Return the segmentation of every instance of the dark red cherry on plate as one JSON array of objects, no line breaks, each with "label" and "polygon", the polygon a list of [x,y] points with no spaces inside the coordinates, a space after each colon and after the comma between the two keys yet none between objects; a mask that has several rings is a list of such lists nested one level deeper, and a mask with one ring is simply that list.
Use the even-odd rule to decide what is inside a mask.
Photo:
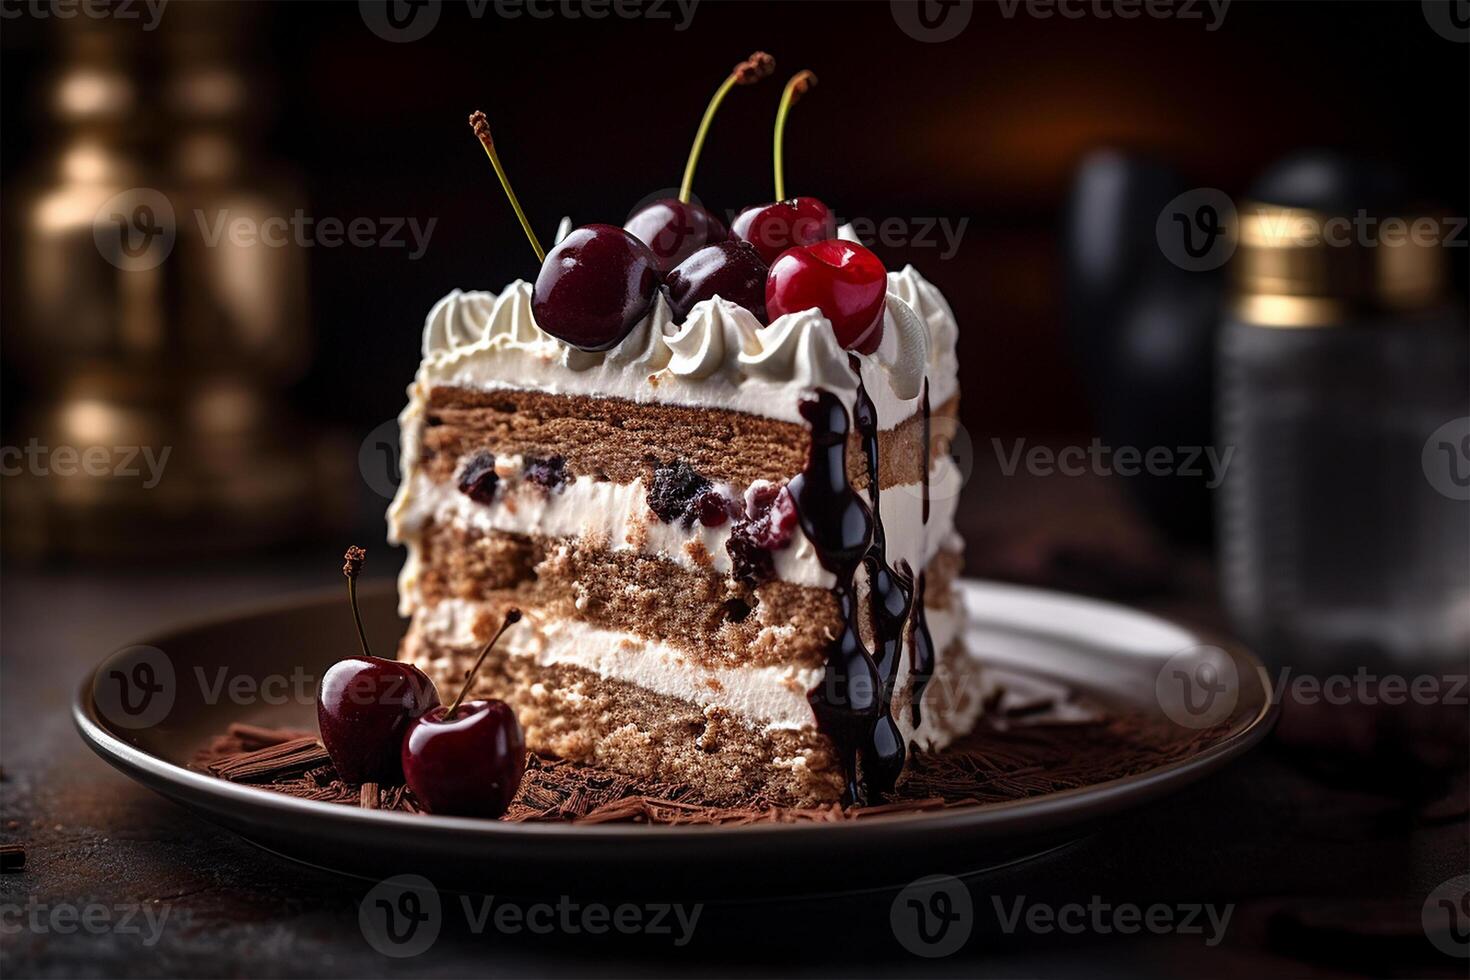
[{"label": "dark red cherry on plate", "polygon": [[766,323],[766,306],[765,295],[768,267],[754,247],[749,242],[730,240],[706,246],[692,254],[669,273],[665,280],[675,320],[683,321],[697,303],[718,296],[747,309],[762,323]]},{"label": "dark red cherry on plate", "polygon": [[657,200],[634,213],[624,225],[624,230],[648,245],[655,257],[660,273],[667,273],[701,248],[729,239],[729,230],[719,218],[701,205],[672,198]]},{"label": "dark red cherry on plate", "polygon": [[401,753],[404,736],[416,719],[440,704],[435,685],[421,670],[410,664],[364,655],[337,661],[323,676],[317,695],[319,735],[341,779],[349,783],[397,783],[402,781]]},{"label": "dark red cherry on plate", "polygon": [[571,345],[589,351],[605,350],[618,344],[648,312],[660,279],[656,258],[647,245],[620,227],[604,224],[591,224],[574,230],[547,254],[533,289],[533,316],[541,329]]},{"label": "dark red cherry on plate", "polygon": [[500,700],[469,700],[457,706],[451,718],[448,707],[436,707],[415,721],[401,744],[401,763],[406,782],[418,800],[433,814],[495,818],[504,813],[517,792],[527,763],[524,735],[512,709]]},{"label": "dark red cherry on plate", "polygon": [[790,248],[836,238],[837,230],[835,217],[823,202],[813,197],[798,197],[790,199],[747,208],[738,215],[732,225],[732,236],[753,244],[767,264],[773,263],[780,254]]},{"label": "dark red cherry on plate", "polygon": [[816,308],[831,322],[835,335],[843,348],[869,354],[876,350],[881,340],[887,281],[886,269],[876,255],[862,245],[838,239],[832,239],[809,245],[795,247],[781,254],[771,266],[766,285],[767,314],[774,319],[786,314]]}]

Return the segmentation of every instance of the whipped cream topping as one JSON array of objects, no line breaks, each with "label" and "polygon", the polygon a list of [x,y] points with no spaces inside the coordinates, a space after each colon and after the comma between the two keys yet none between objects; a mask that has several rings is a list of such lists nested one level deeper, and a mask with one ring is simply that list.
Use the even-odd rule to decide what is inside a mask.
[{"label": "whipped cream topping", "polygon": [[[515,281],[499,293],[453,291],[434,306],[425,325],[417,393],[437,383],[483,389],[508,387],[730,409],[800,423],[799,402],[812,388],[825,387],[851,403],[858,382],[828,320],[816,309],[788,314],[763,327],[749,311],[717,296],[696,305],[683,323],[675,323],[661,291],[651,309],[620,344],[605,352],[585,352],[548,335],[534,323],[529,282]],[[887,428],[914,414],[924,378],[929,378],[932,403],[940,404],[957,392],[956,325],[944,297],[911,267],[889,274],[882,341],[874,357],[862,358],[863,379]]]}]

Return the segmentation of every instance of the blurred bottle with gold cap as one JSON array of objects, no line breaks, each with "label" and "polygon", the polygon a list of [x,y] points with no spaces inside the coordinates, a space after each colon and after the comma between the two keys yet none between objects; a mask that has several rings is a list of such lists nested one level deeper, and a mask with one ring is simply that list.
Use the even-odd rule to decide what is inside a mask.
[{"label": "blurred bottle with gold cap", "polygon": [[1338,670],[1379,665],[1441,665],[1464,660],[1470,647],[1470,355],[1464,318],[1449,286],[1446,242],[1458,225],[1413,201],[1393,172],[1331,153],[1309,153],[1286,160],[1262,176],[1240,213],[1231,307],[1218,339],[1217,438],[1233,454],[1217,502],[1224,599],[1238,631],[1277,664]]},{"label": "blurred bottle with gold cap", "polygon": [[[22,248],[18,327],[10,338],[33,395],[19,429],[40,456],[6,485],[6,548],[13,553],[147,555],[252,547],[293,539],[350,507],[328,500],[336,486],[351,487],[350,473],[324,473],[312,432],[289,413],[282,390],[302,373],[309,355],[304,255],[294,247],[241,246],[219,223],[289,214],[302,203],[299,183],[287,169],[265,158],[257,144],[261,108],[270,104],[268,83],[248,57],[260,10],[248,6],[201,4],[171,6],[154,34],[113,19],[76,18],[56,21],[57,65],[39,127],[48,148],[17,195]],[[89,452],[95,466],[60,465]]]}]

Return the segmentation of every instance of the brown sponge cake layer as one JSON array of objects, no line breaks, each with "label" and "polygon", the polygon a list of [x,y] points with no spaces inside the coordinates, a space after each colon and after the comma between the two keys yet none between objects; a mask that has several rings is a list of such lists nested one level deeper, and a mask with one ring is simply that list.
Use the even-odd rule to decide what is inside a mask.
[{"label": "brown sponge cake layer", "polygon": [[[705,667],[788,665],[820,667],[839,626],[837,602],[829,590],[773,581],[752,587],[727,576],[690,569],[661,557],[628,551],[609,552],[590,539],[556,539],[430,523],[422,535],[418,599],[431,605],[447,598],[503,602],[541,610],[553,617],[581,620],[604,629],[619,630],[666,642],[688,652],[693,661]],[[926,606],[948,609],[961,557],[955,552],[941,552],[927,567]]]},{"label": "brown sponge cake layer", "polygon": [[[779,805],[812,806],[839,801],[843,787],[839,766],[828,739],[814,729],[763,729],[714,706],[703,706],[603,677],[582,668],[565,665],[539,665],[528,658],[509,656],[497,647],[481,668],[471,696],[506,700],[516,712],[532,751],[658,781],[687,783],[709,802],[743,802],[760,798]],[[425,671],[441,690],[456,690],[475,657],[476,650],[444,646],[410,631],[400,655]],[[959,642],[944,650],[941,659],[947,669],[967,658]]]},{"label": "brown sponge cake layer", "polygon": [[[529,750],[658,781],[687,783],[711,802],[737,802],[765,796],[782,805],[818,805],[839,799],[842,783],[829,741],[815,731],[783,729],[766,732],[715,707],[706,707],[601,676],[579,667],[563,665],[541,666],[526,658],[505,656],[497,650],[492,652],[478,674],[474,697],[495,697],[510,703],[524,730]],[[477,652],[443,647],[412,633],[404,641],[403,656],[423,669],[444,690],[456,689]]]},{"label": "brown sponge cake layer", "polygon": [[[422,466],[436,481],[449,478],[461,458],[474,452],[564,458],[570,476],[588,475],[621,483],[650,478],[656,466],[681,459],[709,480],[744,487],[759,479],[782,481],[801,471],[806,462],[809,434],[805,426],[727,410],[629,402],[625,400],[516,390],[481,391],[439,385],[428,392],[422,447]],[[923,477],[923,418],[917,413],[880,433],[880,487],[919,483]],[[864,458],[855,437],[849,456],[850,477],[856,487],[867,486]],[[957,398],[933,409],[933,416],[948,419],[956,414]],[[935,437],[930,448],[930,462],[947,449],[946,441]],[[936,431],[949,432],[953,426],[939,425]]]}]

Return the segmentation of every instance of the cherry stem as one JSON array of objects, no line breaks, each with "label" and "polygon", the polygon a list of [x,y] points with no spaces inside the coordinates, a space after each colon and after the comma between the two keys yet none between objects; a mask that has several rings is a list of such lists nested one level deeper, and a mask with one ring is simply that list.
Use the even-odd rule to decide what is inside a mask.
[{"label": "cherry stem", "polygon": [[546,254],[532,228],[512,188],[505,171],[499,159],[485,114],[481,110],[470,114],[469,123],[484,149],[508,198],[517,218],[533,249],[538,261],[544,263]]},{"label": "cherry stem", "polygon": [[357,578],[366,557],[366,550],[355,545],[349,547],[344,554],[343,574],[348,580],[349,600],[361,647],[365,658],[371,656],[359,608],[356,589]]},{"label": "cherry stem", "polygon": [[501,625],[495,634],[482,649],[474,665],[469,672],[459,693],[448,709],[444,717],[444,721],[450,721],[471,688],[473,681],[485,658],[507,629],[522,618],[522,612],[518,609],[512,608],[507,612]]},{"label": "cherry stem", "polygon": [[698,160],[713,119],[720,105],[731,89],[737,85],[753,84],[774,72],[774,58],[764,52],[756,51],[746,60],[737,65],[731,73],[721,84],[712,97],[704,113],[689,154],[677,199],[682,203],[688,203],[692,193],[692,184]]},{"label": "cherry stem", "polygon": [[817,84],[817,78],[814,73],[804,69],[789,80],[783,92],[776,117],[773,145],[774,155],[775,201],[785,201],[784,166],[784,132],[787,117],[791,108],[799,98]]}]

